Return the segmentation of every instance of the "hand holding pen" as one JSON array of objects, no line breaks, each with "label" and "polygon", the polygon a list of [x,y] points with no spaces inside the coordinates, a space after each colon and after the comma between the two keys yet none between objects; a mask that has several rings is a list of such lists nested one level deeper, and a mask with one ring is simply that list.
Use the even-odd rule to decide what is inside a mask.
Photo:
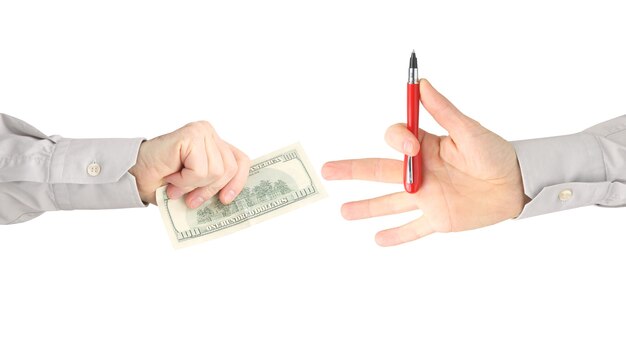
[{"label": "hand holding pen", "polygon": [[[419,139],[403,124],[392,125],[387,131],[385,137],[388,144],[405,155],[414,156],[421,154],[423,162],[421,166],[422,182],[418,193],[398,192],[374,198],[345,203],[340,210],[345,219],[354,220],[406,212],[420,209],[423,214],[416,219],[402,226],[381,231],[376,234],[376,242],[383,246],[395,245],[417,239],[435,232],[457,232],[487,226],[519,215],[526,201],[522,184],[521,174],[513,145],[462,113],[426,80],[422,78],[419,85],[421,101],[426,111],[448,132],[449,136],[436,136],[418,128]],[[349,180],[356,179],[401,184],[404,178],[404,163],[400,160],[369,158],[327,162],[322,169],[322,176],[329,180]]]}]

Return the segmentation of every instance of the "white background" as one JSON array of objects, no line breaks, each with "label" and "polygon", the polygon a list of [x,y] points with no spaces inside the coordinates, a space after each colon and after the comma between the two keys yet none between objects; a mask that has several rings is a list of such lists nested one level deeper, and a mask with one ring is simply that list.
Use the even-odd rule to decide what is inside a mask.
[{"label": "white background", "polygon": [[[376,231],[409,222],[418,213],[354,222],[343,221],[338,210],[343,202],[398,191],[401,185],[379,185],[363,182],[326,182],[328,199],[224,238],[182,250],[172,250],[156,208],[48,213],[26,224],[0,227],[0,351],[145,351],[162,349],[188,351],[433,351],[624,350],[626,346],[626,255],[625,210],[590,207],[518,221],[511,221],[465,233],[436,235],[394,248],[379,248],[372,239]],[[417,50],[421,73],[464,112],[509,140],[573,133],[626,112],[626,27],[619,6],[578,5],[573,2],[526,1],[515,4],[433,0],[372,4],[367,2],[225,1],[0,2],[0,110],[35,125],[45,133],[74,137],[154,137],[201,118],[212,122],[222,137],[254,157],[300,140],[318,170],[326,160],[374,156],[400,157],[382,141],[386,126],[405,120],[406,73],[411,49]],[[420,124],[433,133],[444,133],[424,111]]]}]

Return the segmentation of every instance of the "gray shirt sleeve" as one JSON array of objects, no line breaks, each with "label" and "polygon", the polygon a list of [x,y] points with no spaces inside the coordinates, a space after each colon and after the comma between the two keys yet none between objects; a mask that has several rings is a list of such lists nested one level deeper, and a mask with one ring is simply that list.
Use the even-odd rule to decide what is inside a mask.
[{"label": "gray shirt sleeve", "polygon": [[522,218],[589,205],[614,206],[626,206],[626,115],[596,125],[578,134],[513,142],[521,169],[525,193],[531,200],[525,207],[518,218]]},{"label": "gray shirt sleeve", "polygon": [[4,114],[0,114],[0,224],[12,224],[27,221],[47,211],[57,210],[121,208],[145,206],[140,199],[134,177],[128,171],[135,163],[142,138],[120,139],[70,139],[57,136],[48,136],[23,121]]}]

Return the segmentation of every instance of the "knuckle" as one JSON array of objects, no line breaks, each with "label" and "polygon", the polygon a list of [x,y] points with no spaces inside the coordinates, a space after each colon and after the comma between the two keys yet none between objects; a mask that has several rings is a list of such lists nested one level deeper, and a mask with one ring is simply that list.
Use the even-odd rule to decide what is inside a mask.
[{"label": "knuckle", "polygon": [[364,213],[365,213],[366,217],[372,217],[377,211],[377,205],[373,200],[369,200],[366,205]]},{"label": "knuckle", "polygon": [[213,128],[211,124],[207,121],[197,121],[186,124],[184,127],[185,132],[189,134],[194,136],[203,135],[207,134],[207,132],[213,132]]},{"label": "knuckle", "polygon": [[196,176],[199,181],[208,179],[210,176],[210,174],[208,168],[205,170],[203,170],[196,173],[198,175]]},{"label": "knuckle", "polygon": [[374,175],[376,180],[381,180],[383,175],[384,169],[384,167],[382,163],[382,160],[378,159],[377,159],[374,166]]},{"label": "knuckle", "polygon": [[207,186],[206,186],[201,189],[202,198],[208,200],[209,199],[216,193],[213,186],[211,185]]},{"label": "knuckle", "polygon": [[195,121],[191,123],[189,124],[197,128],[211,128],[212,130],[212,126],[208,121],[202,120],[198,120],[200,121]]},{"label": "knuckle", "polygon": [[224,173],[224,166],[220,163],[213,163],[209,165],[207,172],[207,178],[212,179],[217,179],[221,177]]},{"label": "knuckle", "polygon": [[228,180],[229,180],[235,177],[238,172],[238,168],[236,164],[232,164],[225,172],[225,175]]},{"label": "knuckle", "polygon": [[382,210],[385,210],[389,212],[394,213],[396,212],[396,208],[395,204],[398,202],[390,202],[388,198],[382,198],[379,205]]}]

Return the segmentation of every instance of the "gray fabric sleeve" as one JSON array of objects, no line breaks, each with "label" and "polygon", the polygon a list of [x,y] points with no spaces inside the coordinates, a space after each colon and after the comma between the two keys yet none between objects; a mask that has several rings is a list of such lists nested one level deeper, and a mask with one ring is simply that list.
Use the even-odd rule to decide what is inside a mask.
[{"label": "gray fabric sleeve", "polygon": [[521,169],[525,193],[531,200],[525,207],[518,218],[522,218],[589,205],[616,206],[626,205],[626,115],[596,125],[578,134],[513,142]]},{"label": "gray fabric sleeve", "polygon": [[[135,180],[128,171],[135,163],[142,138],[122,139],[69,139],[58,136],[47,136],[25,122],[7,115],[0,114],[0,224],[11,224],[30,220],[46,211],[59,210],[140,207],[144,206],[139,196]],[[88,167],[96,163],[100,169],[98,173],[88,173]]]}]

